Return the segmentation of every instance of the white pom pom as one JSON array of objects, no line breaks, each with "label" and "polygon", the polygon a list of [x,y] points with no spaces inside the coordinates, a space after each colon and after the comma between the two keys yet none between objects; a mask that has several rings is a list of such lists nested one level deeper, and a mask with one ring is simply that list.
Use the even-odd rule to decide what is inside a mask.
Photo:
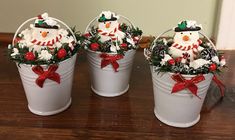
[{"label": "white pom pom", "polygon": [[48,17],[48,13],[44,13],[40,16],[44,19],[47,19]]}]

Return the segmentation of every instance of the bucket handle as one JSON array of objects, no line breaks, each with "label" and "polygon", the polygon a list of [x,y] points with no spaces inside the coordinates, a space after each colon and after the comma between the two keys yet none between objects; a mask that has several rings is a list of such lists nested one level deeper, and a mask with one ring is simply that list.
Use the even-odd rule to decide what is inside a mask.
[{"label": "bucket handle", "polygon": [[[96,17],[90,21],[88,25],[87,25],[85,29],[85,33],[87,33],[91,24],[99,18],[98,16]],[[119,14],[120,17],[128,21],[131,25],[131,26],[135,28],[135,26],[127,17],[120,15]]]},{"label": "bucket handle", "polygon": [[[27,23],[37,19],[37,17],[32,17],[34,18],[31,18],[22,23],[18,28],[15,33],[12,41],[12,46],[14,46],[14,40],[15,40],[17,35],[23,26]],[[75,43],[77,43],[77,39],[76,39],[75,35],[69,26],[62,21],[58,19],[51,17],[50,18],[60,23],[66,27],[70,32],[72,35],[74,39]]]},{"label": "bucket handle", "polygon": [[[154,43],[163,35],[168,32],[173,31],[173,29],[169,29],[165,31],[156,37],[152,43],[151,42],[150,48],[145,48],[144,51],[144,55],[146,58],[147,60],[149,58],[149,54],[151,54],[151,52],[153,49]],[[201,32],[199,32],[199,34],[206,38],[215,50],[217,50],[214,44],[209,38],[209,37],[204,34]]]},{"label": "bucket handle", "polygon": [[[86,28],[85,29],[85,33],[87,33],[91,24],[99,18],[98,16],[96,17],[90,21]],[[120,15],[118,16],[124,19],[130,23],[133,28],[136,28],[134,24],[126,17],[122,15]],[[117,46],[118,42],[118,41],[116,40],[115,42]],[[93,35],[92,32],[91,34]]]}]

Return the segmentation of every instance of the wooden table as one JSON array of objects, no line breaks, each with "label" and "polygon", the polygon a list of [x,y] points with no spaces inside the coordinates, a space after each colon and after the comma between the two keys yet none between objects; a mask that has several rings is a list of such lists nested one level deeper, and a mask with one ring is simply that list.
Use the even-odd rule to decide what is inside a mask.
[{"label": "wooden table", "polygon": [[0,140],[17,140],[34,140],[41,139],[45,140],[76,139],[93,139],[97,140],[104,139],[135,139],[139,140],[150,139],[181,139],[185,139],[189,140],[194,139],[217,139],[221,140],[230,139],[235,139],[235,60],[235,51],[225,51],[229,69],[226,69],[224,74],[220,77],[227,87],[225,97],[221,101],[219,91],[213,83],[208,92],[201,114],[201,118],[200,122],[191,128],[183,129],[171,127],[160,122],[154,115],[153,110],[154,106],[152,84],[149,66],[145,60],[142,51],[138,51],[135,59],[130,84],[130,88],[128,92],[120,97],[110,98],[106,98],[96,95],[91,91],[89,78],[87,61],[85,56],[80,56],[76,65],[72,93],[72,104],[70,108],[63,112],[57,115],[44,117],[35,115],[30,112],[27,107],[27,102],[20,78],[16,67],[14,63],[9,61],[6,55],[6,47],[1,47],[0,50],[0,109]]}]

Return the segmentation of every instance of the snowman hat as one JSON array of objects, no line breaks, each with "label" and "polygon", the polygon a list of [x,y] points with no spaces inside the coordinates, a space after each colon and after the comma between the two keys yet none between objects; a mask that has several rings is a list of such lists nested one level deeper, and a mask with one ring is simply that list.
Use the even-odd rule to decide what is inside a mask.
[{"label": "snowman hat", "polygon": [[202,29],[202,26],[197,24],[196,21],[192,20],[187,20],[179,22],[177,27],[174,28],[175,33],[176,32],[189,31],[198,31]]},{"label": "snowman hat", "polygon": [[34,27],[40,28],[55,29],[59,29],[60,26],[57,24],[57,22],[48,16],[48,13],[43,13],[45,14],[38,15],[37,19],[35,20]]},{"label": "snowman hat", "polygon": [[114,21],[115,21],[120,18],[119,17],[119,16],[114,13],[115,12],[107,11],[102,11],[100,15],[99,16],[98,22]]}]

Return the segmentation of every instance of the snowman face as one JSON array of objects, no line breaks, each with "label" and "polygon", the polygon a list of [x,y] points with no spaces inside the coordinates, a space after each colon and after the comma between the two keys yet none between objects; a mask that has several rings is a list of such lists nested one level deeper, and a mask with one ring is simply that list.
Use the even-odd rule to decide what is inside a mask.
[{"label": "snowman face", "polygon": [[112,31],[117,27],[118,27],[119,24],[117,20],[116,21],[112,21],[100,22],[98,26],[99,29],[106,31]]},{"label": "snowman face", "polygon": [[196,44],[198,39],[199,39],[199,35],[198,31],[184,31],[182,32],[176,32],[174,38],[174,42],[180,44],[178,45],[186,46],[194,44]]},{"label": "snowman face", "polygon": [[42,42],[45,42],[50,41],[55,38],[58,34],[58,29],[53,29],[37,28],[33,28],[32,30],[32,34],[33,38],[38,40]]}]

